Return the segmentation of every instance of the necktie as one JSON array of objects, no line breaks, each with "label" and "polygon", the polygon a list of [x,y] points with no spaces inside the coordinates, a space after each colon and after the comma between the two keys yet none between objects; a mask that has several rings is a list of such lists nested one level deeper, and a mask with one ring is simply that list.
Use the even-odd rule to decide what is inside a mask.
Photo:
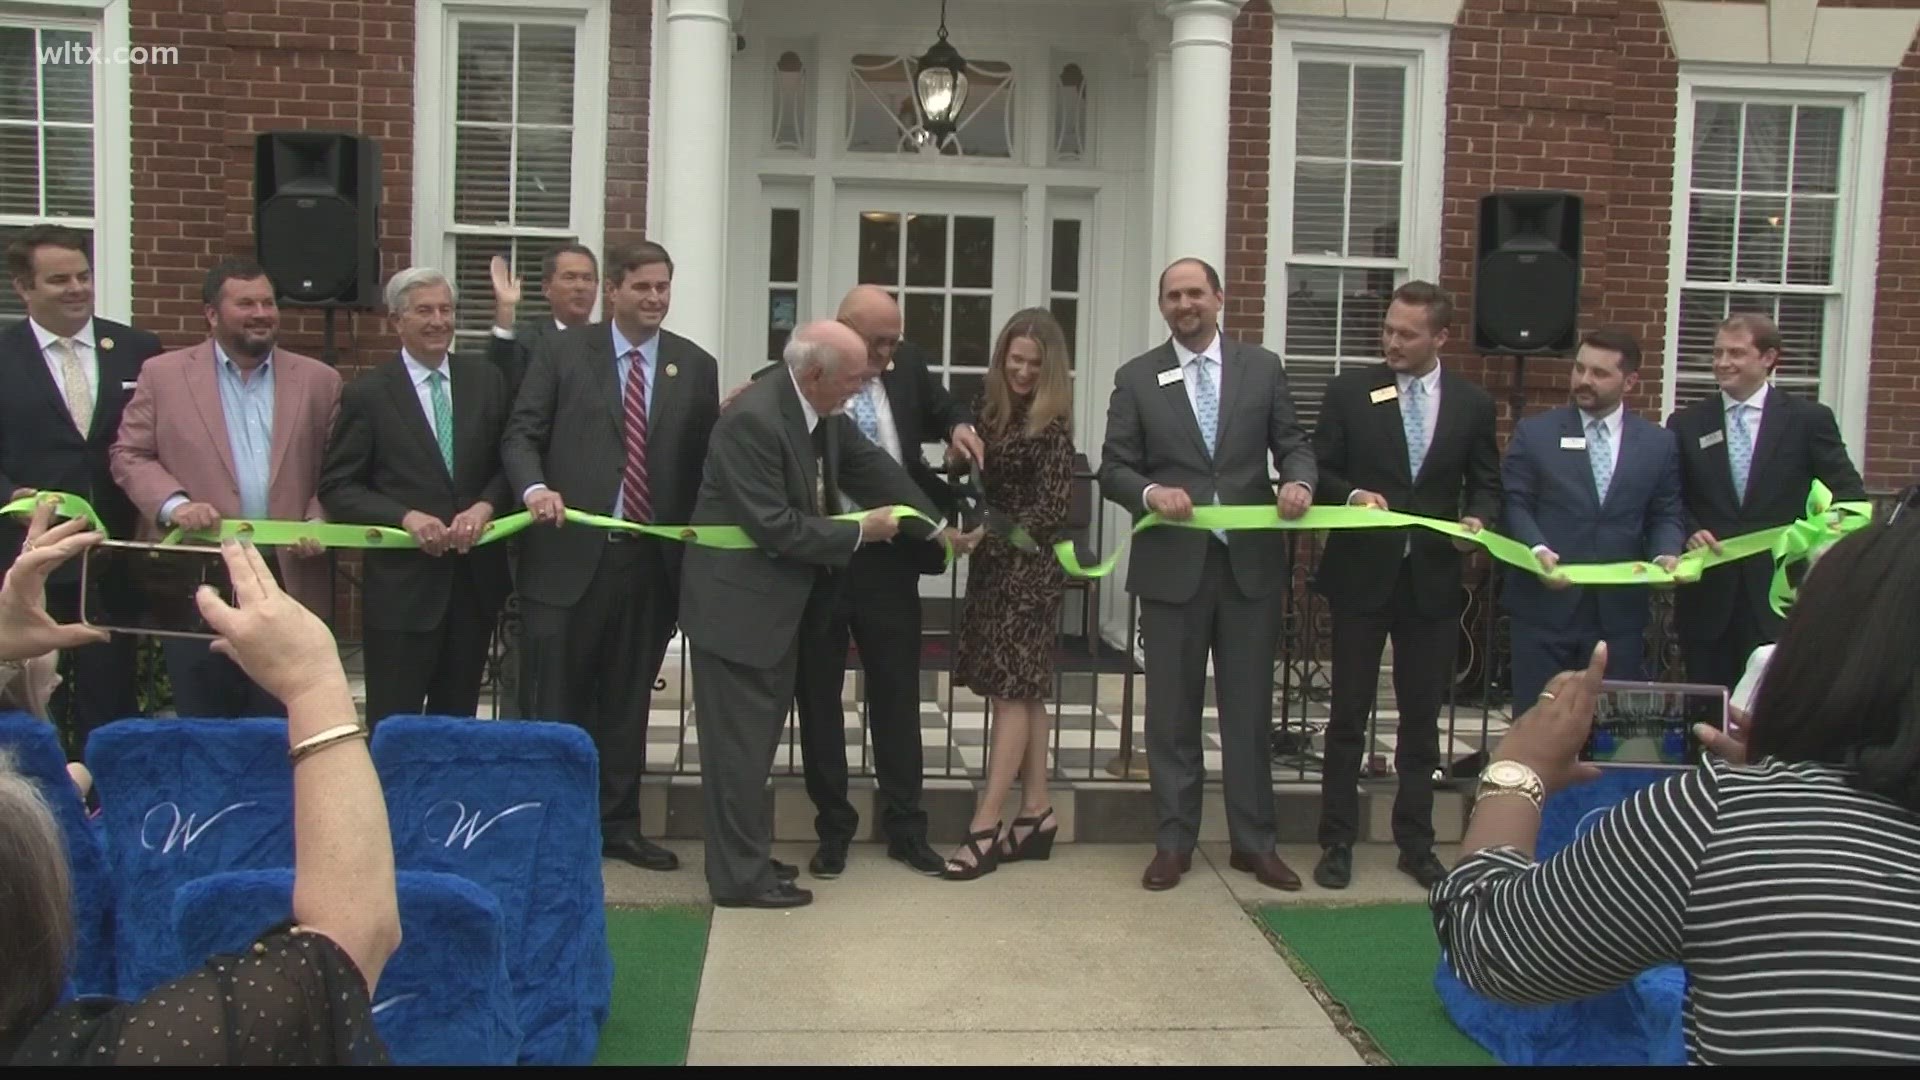
[{"label": "necktie", "polygon": [[1744,501],[1747,489],[1753,449],[1751,435],[1747,426],[1746,415],[1751,406],[1741,403],[1733,406],[1728,412],[1726,424],[1728,445],[1732,474],[1737,497]]},{"label": "necktie", "polygon": [[815,513],[822,516],[827,516],[829,512],[825,481],[827,469],[826,434],[825,418],[821,418],[816,424],[812,436],[816,467],[815,504]]},{"label": "necktie", "polygon": [[1417,379],[1410,383],[1406,394],[1402,396],[1402,408],[1403,428],[1407,444],[1411,477],[1417,480],[1427,448],[1425,444],[1425,390],[1422,382]]},{"label": "necktie", "polygon": [[646,387],[641,351],[632,348],[626,355],[628,370],[623,399],[626,455],[621,487],[623,517],[628,520],[643,523],[651,520],[650,492],[646,457],[648,437]]},{"label": "necktie", "polygon": [[1597,420],[1589,420],[1587,427],[1589,433],[1588,448],[1590,464],[1598,498],[1603,504],[1607,497],[1613,470],[1609,431],[1605,424]]},{"label": "necktie", "polygon": [[442,460],[451,476],[453,469],[453,437],[450,398],[446,388],[447,377],[443,370],[435,370],[429,373],[429,389],[434,418],[435,432]]},{"label": "necktie", "polygon": [[1219,400],[1217,389],[1210,371],[1210,363],[1206,357],[1198,357],[1193,362],[1195,370],[1194,385],[1197,408],[1197,417],[1210,457],[1216,453]]},{"label": "necktie", "polygon": [[883,445],[880,433],[877,411],[871,396],[872,382],[867,382],[852,399],[852,412],[857,425],[863,434],[876,445]]},{"label": "necktie", "polygon": [[60,361],[64,396],[71,417],[77,430],[84,436],[89,435],[94,409],[94,396],[89,384],[84,366],[72,341],[60,337],[49,346]]}]

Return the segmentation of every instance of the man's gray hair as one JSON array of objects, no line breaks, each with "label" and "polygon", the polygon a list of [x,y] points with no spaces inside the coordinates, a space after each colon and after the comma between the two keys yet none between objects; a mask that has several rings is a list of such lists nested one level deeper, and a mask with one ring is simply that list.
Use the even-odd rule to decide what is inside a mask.
[{"label": "man's gray hair", "polygon": [[818,368],[823,369],[827,375],[838,375],[850,358],[844,351],[833,346],[831,342],[803,338],[796,334],[790,338],[783,351],[783,360],[795,375],[801,375]]},{"label": "man's gray hair", "polygon": [[404,307],[411,292],[421,288],[444,285],[457,305],[457,289],[444,273],[431,267],[410,267],[395,274],[387,283],[384,296],[387,311],[391,314],[400,312]]}]

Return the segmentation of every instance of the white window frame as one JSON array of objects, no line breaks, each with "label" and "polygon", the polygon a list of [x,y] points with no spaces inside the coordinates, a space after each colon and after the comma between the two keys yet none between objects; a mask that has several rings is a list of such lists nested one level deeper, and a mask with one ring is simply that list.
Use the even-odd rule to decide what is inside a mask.
[{"label": "white window frame", "polygon": [[[130,63],[99,63],[94,65],[94,217],[84,226],[73,219],[19,217],[6,222],[11,225],[50,221],[85,229],[91,233],[96,312],[103,318],[132,323],[131,204]],[[0,3],[0,12],[21,24],[52,28],[86,30],[95,34],[100,56],[127,56],[131,47],[129,0],[38,0],[30,4]]]},{"label": "white window frame", "polygon": [[1835,224],[1834,273],[1840,294],[1826,323],[1828,339],[1822,354],[1820,399],[1833,409],[1854,464],[1864,471],[1881,205],[1889,124],[1890,73],[1856,74],[1827,70],[1804,71],[1775,65],[1685,65],[1679,72],[1662,415],[1673,412],[1677,398],[1680,298],[1685,279],[1696,101],[1702,96],[1752,102],[1843,107],[1844,116],[1838,189],[1841,197]]},{"label": "white window frame", "polygon": [[1335,62],[1391,61],[1410,65],[1406,115],[1407,155],[1402,187],[1401,258],[1406,270],[1396,276],[1396,285],[1412,279],[1439,280],[1450,25],[1344,20],[1337,21],[1277,18],[1274,30],[1267,279],[1264,332],[1268,346],[1283,354],[1286,335],[1287,267],[1292,255],[1294,174],[1299,62],[1323,59]]},{"label": "white window frame", "polygon": [[[455,33],[463,19],[498,20],[579,26],[575,61],[573,162],[570,173],[570,233],[604,258],[604,236],[610,28],[609,0],[421,0],[416,38],[413,264],[438,268],[452,276],[452,237],[460,231],[453,223],[457,55]],[[461,306],[488,302],[488,298],[462,296]],[[523,230],[487,229],[488,233],[518,233]],[[538,282],[525,282],[525,289],[538,292]],[[528,230],[524,232],[536,237],[547,230]]]}]

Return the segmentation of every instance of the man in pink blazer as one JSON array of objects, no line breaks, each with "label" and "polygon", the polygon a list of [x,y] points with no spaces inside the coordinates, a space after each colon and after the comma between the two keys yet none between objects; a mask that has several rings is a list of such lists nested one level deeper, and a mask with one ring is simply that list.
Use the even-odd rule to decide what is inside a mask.
[{"label": "man in pink blazer", "polygon": [[[338,408],[342,380],[336,371],[321,361],[274,347],[279,322],[273,286],[261,266],[238,259],[222,262],[209,273],[203,293],[211,337],[199,345],[154,357],[143,367],[111,453],[112,475],[140,513],[142,537],[156,537],[173,528],[210,529],[226,519],[322,520],[317,488],[324,451]],[[164,645],[177,713],[182,717],[235,717],[285,715],[284,707],[251,682],[237,666],[199,640],[168,638]],[[332,614],[330,566],[321,547],[305,543],[278,551],[276,571],[287,591],[325,619]]]}]

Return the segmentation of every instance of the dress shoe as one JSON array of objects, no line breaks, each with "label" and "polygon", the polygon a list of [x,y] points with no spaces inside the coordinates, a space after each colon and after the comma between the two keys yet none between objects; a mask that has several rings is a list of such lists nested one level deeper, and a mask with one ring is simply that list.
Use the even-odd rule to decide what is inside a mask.
[{"label": "dress shoe", "polygon": [[1282,891],[1299,891],[1302,887],[1301,879],[1272,850],[1262,853],[1252,854],[1237,852],[1231,854],[1229,864],[1232,869],[1253,874],[1261,884]]},{"label": "dress shoe", "polygon": [[616,859],[644,869],[659,871],[670,871],[679,868],[679,860],[674,853],[643,838],[636,837],[603,843],[602,857]]},{"label": "dress shoe", "polygon": [[1150,891],[1163,891],[1177,886],[1183,874],[1191,869],[1191,852],[1176,853],[1164,850],[1158,850],[1143,875],[1142,880],[1143,887]]},{"label": "dress shoe", "polygon": [[1319,886],[1329,889],[1345,889],[1350,885],[1352,873],[1352,848],[1347,845],[1335,845],[1325,849],[1313,872],[1314,879]]},{"label": "dress shoe", "polygon": [[783,880],[775,886],[759,894],[745,897],[715,897],[714,902],[717,907],[738,908],[781,909],[810,905],[814,897],[810,891],[799,888],[791,882]]},{"label": "dress shoe", "polygon": [[835,879],[845,872],[848,850],[847,841],[835,839],[827,839],[821,841],[817,850],[810,860],[808,868],[811,876],[818,879]]},{"label": "dress shoe", "polygon": [[786,882],[796,881],[799,874],[799,868],[791,864],[787,864],[775,859],[770,859],[769,862],[779,880]]},{"label": "dress shoe", "polygon": [[1431,889],[1447,877],[1448,872],[1444,865],[1430,852],[1401,854],[1397,862],[1397,868],[1415,879],[1423,888]]},{"label": "dress shoe", "polygon": [[933,850],[924,838],[917,838],[912,840],[894,841],[889,844],[888,857],[906,864],[917,872],[933,876],[941,876],[946,868],[946,860]]}]

